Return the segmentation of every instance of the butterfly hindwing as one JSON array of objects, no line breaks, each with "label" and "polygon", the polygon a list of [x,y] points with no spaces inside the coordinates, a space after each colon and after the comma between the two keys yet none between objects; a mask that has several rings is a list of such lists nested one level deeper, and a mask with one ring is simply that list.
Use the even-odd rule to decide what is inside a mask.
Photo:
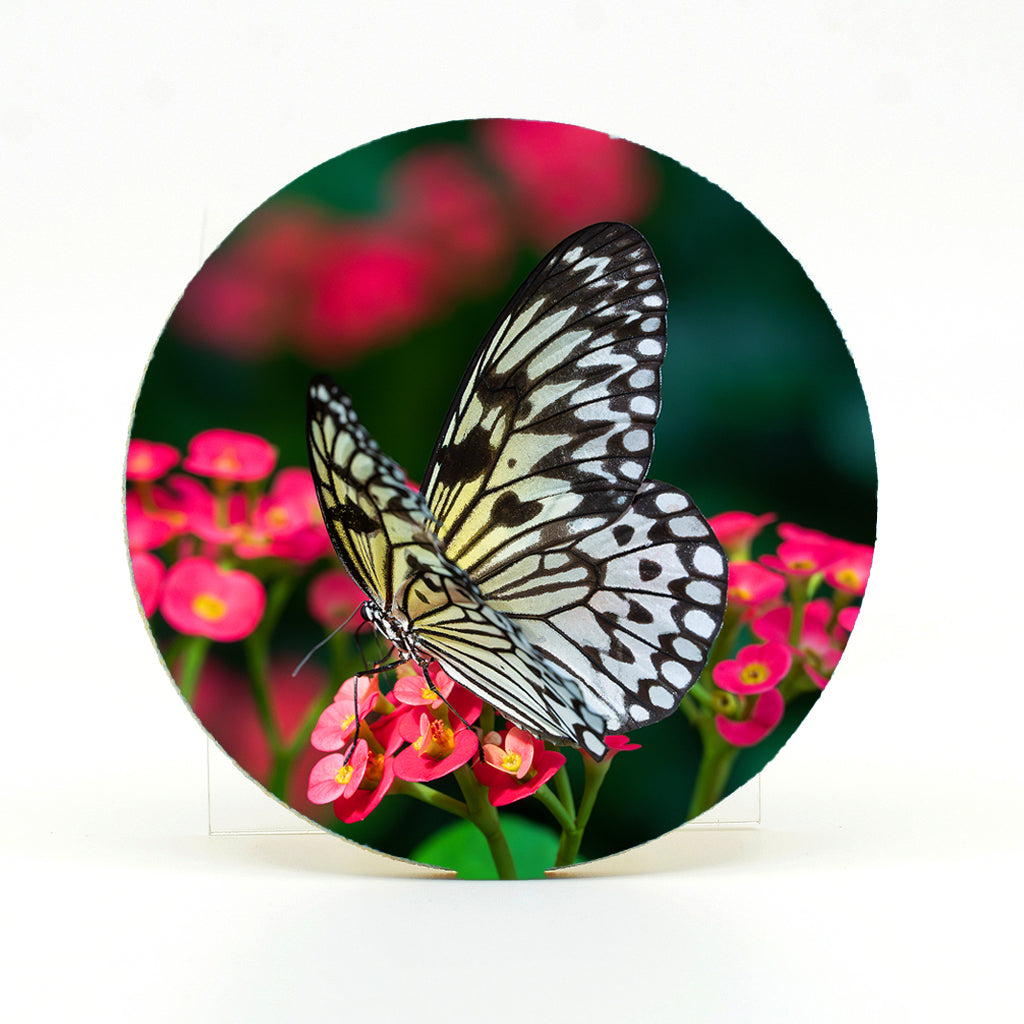
[{"label": "butterfly hindwing", "polygon": [[539,652],[611,707],[607,722],[610,732],[650,724],[670,714],[700,673],[724,614],[728,574],[726,558],[713,532],[688,495],[668,483],[645,483],[627,512],[611,526],[580,539],[571,547],[532,555],[517,566],[495,573],[477,583],[486,602],[515,622]]},{"label": "butterfly hindwing", "polygon": [[475,578],[533,551],[562,545],[608,524],[624,512],[647,472],[660,402],[660,368],[665,348],[666,293],[656,258],[641,234],[625,224],[598,224],[575,233],[549,252],[512,298],[475,354],[456,394],[424,477],[423,496],[436,519],[438,537],[449,558]]}]

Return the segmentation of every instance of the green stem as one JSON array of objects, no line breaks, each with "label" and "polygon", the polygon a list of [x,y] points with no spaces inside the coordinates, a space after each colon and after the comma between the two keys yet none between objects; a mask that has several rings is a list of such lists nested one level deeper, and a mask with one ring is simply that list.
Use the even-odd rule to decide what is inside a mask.
[{"label": "green stem", "polygon": [[554,867],[563,867],[575,863],[586,826],[593,810],[599,791],[613,759],[608,757],[601,761],[596,761],[583,754],[585,782],[578,813],[576,814],[574,826],[563,831],[556,857]]},{"label": "green stem", "polygon": [[490,804],[487,798],[485,789],[479,785],[471,770],[466,764],[455,771],[455,778],[465,798],[467,809],[467,818],[481,831],[487,843],[500,880],[509,880],[518,878],[515,866],[507,840],[503,833],[497,809]]},{"label": "green stem", "polygon": [[701,732],[704,748],[687,817],[689,819],[699,815],[717,803],[724,793],[738,750],[722,738],[712,727]]},{"label": "green stem", "polygon": [[564,765],[559,770],[554,777],[554,781],[557,792],[563,806],[571,817],[575,820],[576,814],[576,810],[574,798],[568,773]]},{"label": "green stem", "polygon": [[212,642],[209,638],[200,636],[188,637],[182,647],[180,659],[178,663],[178,682],[179,688],[185,700],[191,703],[194,697],[199,675]]},{"label": "green stem", "polygon": [[465,803],[420,783],[396,780],[391,789],[391,794],[404,794],[419,800],[434,807],[465,819],[469,818],[469,810]]},{"label": "green stem", "polygon": [[550,812],[558,822],[564,832],[569,831],[574,831],[576,827],[575,817],[570,815],[564,805],[546,785],[541,785],[533,794]]}]

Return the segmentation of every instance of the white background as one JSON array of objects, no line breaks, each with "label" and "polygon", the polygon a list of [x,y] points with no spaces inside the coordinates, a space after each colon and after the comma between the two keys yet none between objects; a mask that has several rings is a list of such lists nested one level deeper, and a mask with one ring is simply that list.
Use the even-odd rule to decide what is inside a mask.
[{"label": "white background", "polygon": [[[818,1021],[1010,1019],[1018,997],[1024,804],[1022,796],[1020,617],[1021,189],[1022,6],[1018,3],[570,3],[524,0],[495,9],[476,2],[291,4],[288,17],[245,4],[49,3],[3,5],[0,196],[5,510],[2,774],[3,1004],[15,1020],[273,1021],[322,1019]],[[881,482],[877,558],[860,625],[825,699],[764,775],[764,827],[753,831],[677,832],[622,859],[626,877],[500,884],[383,877],[392,865],[325,837],[228,838],[207,836],[205,738],[167,681],[137,616],[124,552],[118,498],[132,401],[154,339],[198,261],[204,208],[232,224],[296,174],[359,143],[424,122],[495,115],[559,119],[608,131],[675,156],[744,202],[798,258],[830,305],[854,353],[873,417]]]}]

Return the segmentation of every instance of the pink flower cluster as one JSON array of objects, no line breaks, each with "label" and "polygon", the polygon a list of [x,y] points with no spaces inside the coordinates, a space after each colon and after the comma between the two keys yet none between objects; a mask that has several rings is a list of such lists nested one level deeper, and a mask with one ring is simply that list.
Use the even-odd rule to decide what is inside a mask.
[{"label": "pink flower cluster", "polygon": [[[864,594],[874,548],[854,543],[792,524],[780,524],[777,529],[781,540],[775,552],[751,560],[751,544],[774,516],[729,511],[709,520],[730,558],[727,617],[723,632],[747,628],[760,642],[743,645],[733,658],[718,661],[712,668],[712,706],[721,709],[715,716],[715,728],[723,738],[736,747],[754,746],[775,729],[783,718],[788,697],[800,691],[803,681],[813,688],[823,689],[839,661],[856,618],[857,608],[849,603]],[[832,588],[832,596],[809,597],[823,583]]]},{"label": "pink flower cluster", "polygon": [[[400,669],[401,674],[389,694],[380,693],[379,676],[358,676],[345,682],[320,717],[311,737],[312,746],[328,754],[314,765],[309,775],[308,798],[314,804],[333,803],[336,817],[349,823],[364,819],[378,805],[397,780],[413,783],[431,783],[472,762],[471,770],[493,806],[503,806],[531,796],[565,764],[565,757],[514,725],[482,734],[472,726],[479,719],[483,706],[481,700],[457,684],[435,663],[430,668],[431,685],[420,668],[408,664]],[[638,748],[623,737],[610,737],[612,753]]]},{"label": "pink flower cluster", "polygon": [[190,284],[174,313],[171,326],[186,340],[216,348],[239,359],[261,359],[290,346],[314,363],[337,362],[372,347],[395,341],[446,312],[452,301],[491,286],[515,246],[525,241],[545,247],[577,228],[600,219],[632,220],[644,214],[653,201],[656,184],[648,156],[642,148],[604,134],[562,124],[507,120],[479,121],[471,144],[435,144],[417,148],[398,160],[382,183],[383,212],[357,220],[296,200],[281,200],[258,211],[204,266]]},{"label": "pink flower cluster", "polygon": [[[190,440],[184,460],[173,446],[137,439],[130,441],[127,463],[126,527],[136,585],[145,615],[150,618],[157,610],[177,632],[224,642],[242,639],[254,630],[264,613],[267,593],[259,576],[235,564],[265,559],[308,565],[332,549],[320,515],[312,479],[306,468],[284,468],[266,485],[276,463],[276,449],[261,437],[230,430],[216,429],[201,432]],[[180,463],[191,475],[170,472]]]}]

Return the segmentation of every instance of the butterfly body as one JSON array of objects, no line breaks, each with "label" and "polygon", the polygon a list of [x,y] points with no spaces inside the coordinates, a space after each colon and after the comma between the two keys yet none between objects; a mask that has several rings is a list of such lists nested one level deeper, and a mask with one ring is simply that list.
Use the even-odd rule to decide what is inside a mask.
[{"label": "butterfly body", "polygon": [[381,452],[352,411],[348,397],[325,375],[311,381],[307,414],[310,463],[326,525],[341,561],[368,596],[366,618],[404,655],[424,665],[436,659],[451,677],[489,702],[509,721],[555,743],[574,743],[599,758],[608,733],[653,722],[671,712],[699,673],[724,612],[727,569],[721,547],[689,496],[669,484],[645,481],[659,406],[666,298],[657,263],[642,235],[624,224],[600,224],[579,231],[551,251],[517,291],[479,348],[458,388],[418,493],[408,486],[400,468]]}]

